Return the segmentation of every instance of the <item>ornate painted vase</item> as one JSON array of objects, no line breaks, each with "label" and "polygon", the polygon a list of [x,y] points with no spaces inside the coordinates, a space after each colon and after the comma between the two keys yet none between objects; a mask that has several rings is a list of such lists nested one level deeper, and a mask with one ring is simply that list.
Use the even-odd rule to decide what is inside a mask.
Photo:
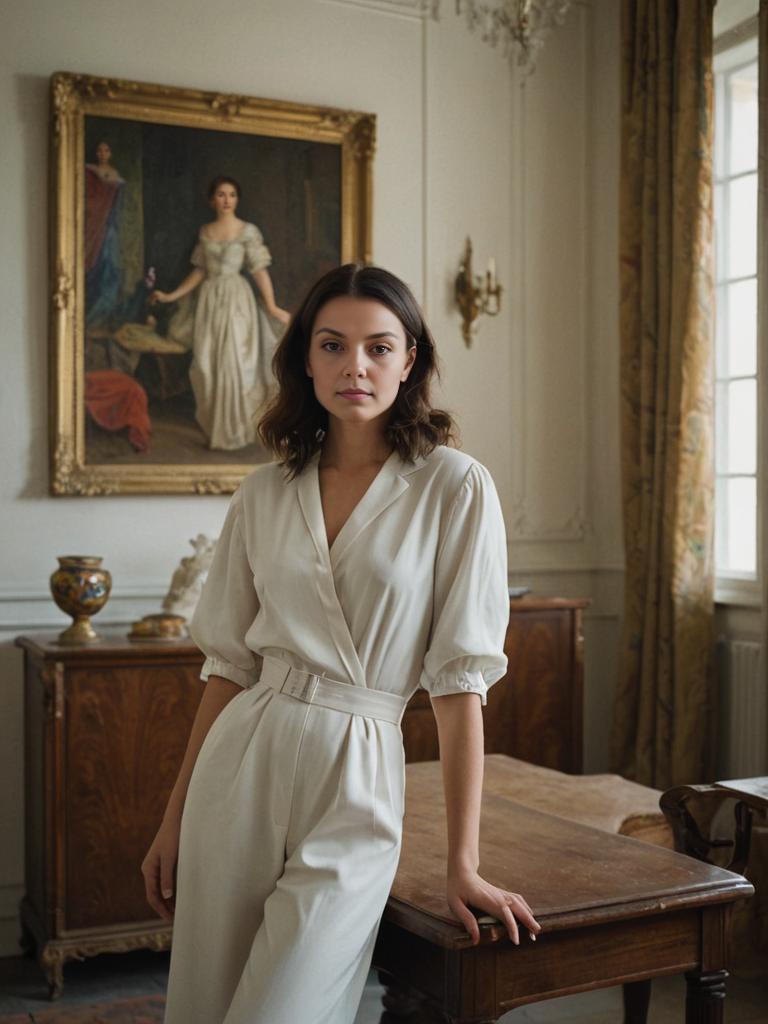
[{"label": "ornate painted vase", "polygon": [[97,642],[101,639],[91,625],[90,618],[105,606],[111,590],[111,575],[107,570],[101,568],[102,558],[93,556],[58,556],[59,567],[50,578],[51,593],[58,607],[73,618],[73,624],[61,633],[58,638],[60,643],[73,645]]}]

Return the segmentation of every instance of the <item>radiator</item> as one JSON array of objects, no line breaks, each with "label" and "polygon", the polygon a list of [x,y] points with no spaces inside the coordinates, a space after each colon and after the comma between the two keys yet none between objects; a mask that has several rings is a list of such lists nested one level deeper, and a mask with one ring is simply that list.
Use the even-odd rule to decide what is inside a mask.
[{"label": "radiator", "polygon": [[762,665],[761,644],[750,641],[720,641],[719,648],[721,706],[722,710],[721,755],[720,777],[734,779],[768,775],[768,699],[766,680]]}]

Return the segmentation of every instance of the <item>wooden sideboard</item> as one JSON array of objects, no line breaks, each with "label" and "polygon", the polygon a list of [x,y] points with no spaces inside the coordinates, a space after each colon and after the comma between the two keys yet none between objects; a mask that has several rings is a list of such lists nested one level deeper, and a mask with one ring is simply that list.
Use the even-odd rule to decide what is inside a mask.
[{"label": "wooden sideboard", "polygon": [[158,827],[179,768],[202,690],[198,676],[203,657],[192,643],[132,643],[123,636],[106,636],[105,642],[85,647],[61,647],[51,633],[16,640],[25,652],[26,893],[21,903],[22,948],[35,951],[48,979],[50,998],[61,994],[65,961],[104,952],[121,952],[142,947],[166,950],[170,944],[171,927],[154,915],[146,901],[140,865]]},{"label": "wooden sideboard", "polygon": [[[25,654],[26,892],[21,904],[22,948],[36,952],[54,999],[63,988],[63,965],[68,959],[145,947],[161,950],[170,947],[171,927],[154,916],[146,902],[140,865],[157,829],[179,767],[203,687],[198,678],[203,656],[191,642],[130,642],[122,635],[106,635],[102,643],[81,647],[60,647],[51,632],[17,639]],[[581,771],[582,661],[581,614],[585,601],[523,599],[513,601],[506,643],[510,672],[491,689],[484,712],[487,753],[506,753],[545,766],[573,772]],[[421,690],[411,699],[402,722],[406,756],[411,762],[438,758],[437,735],[428,695]]]}]

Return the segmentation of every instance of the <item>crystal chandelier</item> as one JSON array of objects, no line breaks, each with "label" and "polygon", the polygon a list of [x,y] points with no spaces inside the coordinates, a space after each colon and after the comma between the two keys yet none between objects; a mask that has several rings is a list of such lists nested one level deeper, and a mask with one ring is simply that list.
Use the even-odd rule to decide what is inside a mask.
[{"label": "crystal chandelier", "polygon": [[[503,54],[511,59],[515,56],[517,63],[526,74],[533,70],[538,52],[547,36],[555,26],[562,24],[569,9],[577,0],[497,0],[493,2],[479,2],[475,0],[455,0],[456,14],[464,15],[468,28],[472,31],[479,30],[482,40],[495,47],[501,44]],[[441,0],[421,0],[421,9],[434,19],[439,17]]]}]

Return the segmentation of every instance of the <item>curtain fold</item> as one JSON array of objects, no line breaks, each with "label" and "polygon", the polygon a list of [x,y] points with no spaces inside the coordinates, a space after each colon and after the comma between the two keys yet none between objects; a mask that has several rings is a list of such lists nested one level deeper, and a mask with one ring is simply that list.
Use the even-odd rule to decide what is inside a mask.
[{"label": "curtain fold", "polygon": [[622,0],[622,86],[620,218],[620,294],[622,495],[626,568],[624,618],[611,750],[614,771],[661,789],[671,785],[709,781],[713,772],[714,680],[714,558],[713,371],[712,162],[713,128],[712,17],[714,0]]}]

